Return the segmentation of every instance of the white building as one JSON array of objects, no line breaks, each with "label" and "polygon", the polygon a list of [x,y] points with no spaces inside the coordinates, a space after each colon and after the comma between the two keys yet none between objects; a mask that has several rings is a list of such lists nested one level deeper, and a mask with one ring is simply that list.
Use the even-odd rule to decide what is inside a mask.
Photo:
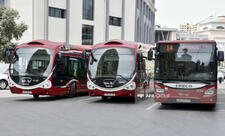
[{"label": "white building", "polygon": [[215,40],[219,46],[219,47],[223,48],[224,51],[225,49],[225,16],[221,16],[215,17],[216,16],[211,16],[207,18],[199,23],[200,25],[200,30],[196,33],[201,34],[209,35],[208,36],[210,41],[211,40]]},{"label": "white building", "polygon": [[109,40],[110,39],[120,39],[132,41],[136,41],[146,43],[154,43],[154,34],[155,14],[156,10],[154,4],[155,6],[155,0],[0,0],[0,3],[4,3],[5,6],[15,9],[19,12],[21,21],[23,21],[27,24],[29,28],[24,34],[22,38],[18,43],[26,42],[37,39],[45,39],[58,42],[65,42],[71,44],[93,44]]},{"label": "white building", "polygon": [[178,31],[176,35],[177,35],[177,40],[208,40],[208,35],[204,34],[191,33],[191,32]]}]

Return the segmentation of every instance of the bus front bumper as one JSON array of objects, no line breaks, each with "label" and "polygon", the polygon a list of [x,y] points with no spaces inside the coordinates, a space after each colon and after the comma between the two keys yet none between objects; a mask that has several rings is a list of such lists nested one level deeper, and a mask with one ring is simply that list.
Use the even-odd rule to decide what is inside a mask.
[{"label": "bus front bumper", "polygon": [[88,90],[90,96],[100,96],[115,97],[135,97],[135,90],[126,90],[112,91],[103,91],[96,89],[94,90]]},{"label": "bus front bumper", "polygon": [[214,104],[212,105],[216,104],[217,100],[217,96],[216,94],[212,95],[208,95],[196,96],[185,96],[173,95],[158,93],[155,92],[154,95],[154,99],[156,102],[167,103],[173,104],[178,103],[196,104]]}]

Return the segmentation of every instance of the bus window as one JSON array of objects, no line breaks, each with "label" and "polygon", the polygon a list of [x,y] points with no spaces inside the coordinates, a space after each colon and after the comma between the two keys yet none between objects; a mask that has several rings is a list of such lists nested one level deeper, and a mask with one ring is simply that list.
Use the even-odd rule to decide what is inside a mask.
[{"label": "bus window", "polygon": [[78,59],[74,58],[70,58],[69,65],[69,69],[70,77],[76,79],[81,80],[85,80],[86,78],[86,73],[87,75],[86,71],[87,67],[87,63],[85,61]]},{"label": "bus window", "polygon": [[69,64],[69,69],[70,77],[76,79],[78,79],[78,72],[79,68],[78,70],[79,65],[79,61],[78,60],[74,58],[70,58],[69,61],[70,59]]}]

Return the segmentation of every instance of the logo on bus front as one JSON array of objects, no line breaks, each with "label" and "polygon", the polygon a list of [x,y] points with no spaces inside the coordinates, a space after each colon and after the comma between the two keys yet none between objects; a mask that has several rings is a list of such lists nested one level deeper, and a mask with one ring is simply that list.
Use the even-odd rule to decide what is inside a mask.
[{"label": "logo on bus front", "polygon": [[29,77],[22,77],[21,80],[22,84],[25,85],[29,85],[31,83],[32,79]]},{"label": "logo on bus front", "polygon": [[110,88],[112,88],[115,83],[115,80],[113,79],[105,79],[103,82],[103,85],[104,83],[105,87]]},{"label": "logo on bus front", "polygon": [[176,88],[192,88],[194,87],[190,84],[176,84]]}]

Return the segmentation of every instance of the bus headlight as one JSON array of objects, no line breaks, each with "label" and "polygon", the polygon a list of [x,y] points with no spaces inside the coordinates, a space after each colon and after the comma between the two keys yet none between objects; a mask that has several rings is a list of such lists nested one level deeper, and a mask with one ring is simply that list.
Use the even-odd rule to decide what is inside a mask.
[{"label": "bus headlight", "polygon": [[87,83],[87,87],[89,90],[93,90],[97,88],[93,85],[95,84],[92,84],[89,80]]},{"label": "bus headlight", "polygon": [[134,83],[133,81],[131,82],[130,83],[126,85],[124,89],[129,90],[134,90],[136,87],[135,81]]},{"label": "bus headlight", "polygon": [[43,83],[42,88],[48,89],[51,88],[52,85],[50,80],[47,80],[47,81]]},{"label": "bus headlight", "polygon": [[215,92],[215,87],[212,87],[208,89],[203,93],[206,95],[213,95]]},{"label": "bus headlight", "polygon": [[11,82],[9,80],[9,87],[14,87],[15,85]]},{"label": "bus headlight", "polygon": [[155,91],[158,93],[164,93],[164,89],[157,85],[155,85]]}]

